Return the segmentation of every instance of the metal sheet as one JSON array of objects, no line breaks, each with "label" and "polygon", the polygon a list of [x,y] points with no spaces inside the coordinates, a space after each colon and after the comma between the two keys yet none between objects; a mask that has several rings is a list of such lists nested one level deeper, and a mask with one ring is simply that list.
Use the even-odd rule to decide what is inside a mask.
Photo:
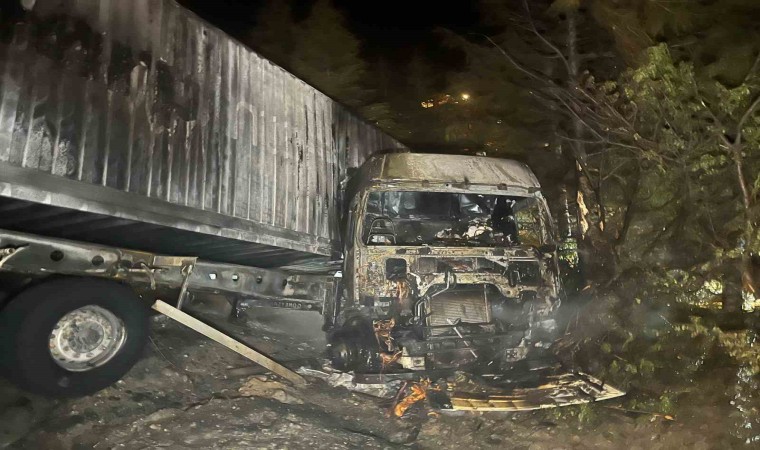
[{"label": "metal sheet", "polygon": [[528,411],[589,403],[612,399],[624,396],[625,392],[584,373],[563,373],[550,376],[543,384],[535,387],[520,387],[502,392],[489,394],[458,391],[458,385],[449,386],[451,390],[450,399],[451,409],[455,411],[500,411],[505,412]]},{"label": "metal sheet", "polygon": [[211,261],[268,268],[298,264],[316,268],[324,267],[325,257],[271,245],[267,245],[190,231],[106,215],[9,198],[0,196],[0,229],[29,233],[55,238],[86,242],[135,250],[148,250],[162,254],[195,256]]},{"label": "metal sheet", "polygon": [[471,185],[481,185],[508,188],[514,188],[537,191],[540,187],[537,178],[526,164],[512,160],[464,155],[438,155],[405,153],[382,155],[382,163],[372,166],[374,173],[370,172],[367,177],[380,182],[400,181],[407,182],[421,182],[446,185],[458,184]]},{"label": "metal sheet", "polygon": [[402,148],[401,144],[355,116],[318,91],[169,0],[38,0],[32,11],[0,18],[0,195],[194,232],[313,254],[328,255],[337,236],[338,186],[348,167],[360,164],[372,153]]},{"label": "metal sheet", "polygon": [[[489,304],[485,295],[485,288],[480,286],[472,287],[462,288],[443,293],[432,298],[430,302],[430,310],[428,320],[428,325],[433,326],[450,326],[459,322],[466,323],[490,323]],[[434,335],[439,334],[445,330],[434,330]]]}]

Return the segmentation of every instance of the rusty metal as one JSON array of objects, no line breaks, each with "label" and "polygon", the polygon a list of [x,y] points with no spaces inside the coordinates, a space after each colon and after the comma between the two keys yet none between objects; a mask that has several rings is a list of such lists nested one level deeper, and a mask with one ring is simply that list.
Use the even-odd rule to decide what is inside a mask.
[{"label": "rusty metal", "polygon": [[469,351],[473,357],[478,358],[478,354],[471,347],[470,349],[471,344],[465,338],[462,333],[456,325],[461,321],[458,319],[455,321],[449,318],[445,319],[449,325],[451,325],[456,334],[461,338],[463,343],[467,346]]},{"label": "rusty metal", "polygon": [[183,304],[187,297],[188,293],[188,289],[192,273],[194,269],[196,263],[192,263],[185,266],[181,271],[184,277],[177,300],[176,307],[178,310],[182,310]]},{"label": "rusty metal", "polygon": [[14,247],[4,248],[0,249],[0,269],[2,269],[3,265],[9,260],[13,257],[19,254],[19,253],[27,248],[26,246],[20,246]]},{"label": "rusty metal", "polygon": [[[373,152],[399,149],[403,145],[355,116],[323,94],[218,30],[171,0],[38,0],[30,11],[14,16],[2,15],[0,39],[0,196],[115,218],[259,245],[250,249],[281,257],[280,250],[292,251],[282,263],[311,254],[328,256],[338,236],[339,186],[349,167],[357,167]],[[225,245],[225,241],[201,242],[206,248]]]},{"label": "rusty metal", "polygon": [[[7,256],[0,270],[35,276],[45,276],[53,274],[100,277],[126,282],[139,289],[150,291],[157,289],[177,289],[181,291],[202,294],[221,294],[230,298],[253,304],[303,310],[320,311],[325,297],[332,289],[327,277],[316,275],[292,274],[277,270],[202,261],[194,257],[169,256],[59,239],[47,238],[35,235],[0,230],[0,251]],[[189,266],[193,267],[193,271],[187,271]]]},{"label": "rusty metal", "polygon": [[530,196],[540,197],[540,186],[538,180],[528,166],[523,163],[505,159],[460,155],[401,153],[389,153],[374,157],[363,166],[349,194],[370,188],[381,190],[398,190],[402,185],[405,190],[416,190],[436,192],[451,192]]},{"label": "rusty metal", "polygon": [[[555,262],[553,226],[538,181],[527,166],[513,161],[458,155],[431,155],[397,153],[376,156],[365,164],[348,188],[353,219],[345,252],[345,288],[342,307],[345,318],[357,313],[372,321],[378,342],[388,342],[378,324],[394,320],[392,351],[381,344],[381,362],[394,361],[407,370],[421,371],[463,368],[476,365],[488,366],[490,370],[509,371],[516,361],[527,358],[526,348],[538,352],[552,344],[556,327],[555,317],[562,294]],[[390,234],[390,239],[378,240],[369,239],[374,234]],[[377,371],[374,365],[355,370]],[[391,223],[375,227],[379,221]]]},{"label": "rusty metal", "polygon": [[607,400],[624,396],[625,392],[584,373],[560,373],[549,377],[541,385],[534,387],[520,387],[513,389],[487,393],[462,392],[456,383],[449,384],[451,409],[458,411],[526,411],[574,405]]},{"label": "rusty metal", "polygon": [[432,326],[445,325],[453,325],[449,322],[452,320],[464,323],[487,323],[491,320],[488,300],[484,294],[486,290],[485,286],[475,286],[442,293],[429,302],[428,324]]}]

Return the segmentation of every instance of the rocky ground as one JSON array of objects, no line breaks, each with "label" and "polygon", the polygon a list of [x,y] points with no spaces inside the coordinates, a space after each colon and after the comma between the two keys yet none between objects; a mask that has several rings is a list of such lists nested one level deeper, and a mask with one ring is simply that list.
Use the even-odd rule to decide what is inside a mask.
[{"label": "rocky ground", "polygon": [[[679,395],[677,412],[671,417],[656,410],[634,411],[628,398],[591,405],[522,413],[438,413],[420,405],[401,420],[388,416],[389,401],[335,387],[315,378],[307,388],[296,389],[273,379],[241,357],[166,318],[155,317],[153,338],[144,358],[121,382],[92,396],[78,399],[53,401],[21,393],[0,381],[0,447],[62,449],[103,448],[145,449],[162,447],[169,448],[486,448],[557,449],[618,448],[643,449],[752,447],[752,433],[736,433],[737,428],[752,426],[742,414],[758,405],[744,403],[741,409],[721,385],[734,382],[732,371],[716,369],[710,376],[687,385]],[[324,345],[319,328],[320,317],[312,313],[292,312],[284,314],[260,309],[248,310],[246,320],[232,325],[219,316],[214,319],[254,346],[295,367],[320,365]],[[657,394],[638,391],[637,397]]]}]

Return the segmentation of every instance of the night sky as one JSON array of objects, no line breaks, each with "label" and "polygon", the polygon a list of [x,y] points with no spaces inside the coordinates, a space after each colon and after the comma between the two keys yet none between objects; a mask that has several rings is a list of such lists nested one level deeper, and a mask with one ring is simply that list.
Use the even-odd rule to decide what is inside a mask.
[{"label": "night sky", "polygon": [[382,2],[369,2],[375,7],[367,7],[368,2],[360,2],[353,0],[336,0],[335,4],[347,12],[352,29],[364,39],[369,52],[384,52],[407,48],[411,45],[426,43],[431,37],[431,31],[438,26],[456,29],[468,28],[475,25],[478,20],[477,1],[462,1],[452,2],[428,1],[390,0]]},{"label": "night sky", "polygon": [[[441,26],[458,30],[465,30],[476,25],[479,19],[476,0],[469,0],[446,3],[438,1],[388,0],[380,2],[362,2],[354,0],[334,0],[334,4],[347,14],[349,28],[365,42],[364,50],[366,56],[404,57],[414,47],[429,44],[433,38],[431,31],[435,28]],[[179,2],[197,13],[202,17],[234,36],[239,37],[254,24],[256,13],[263,2],[259,0],[216,0],[212,2],[205,0],[179,0]],[[309,2],[301,0],[294,2],[296,15],[305,15],[308,9]]]}]

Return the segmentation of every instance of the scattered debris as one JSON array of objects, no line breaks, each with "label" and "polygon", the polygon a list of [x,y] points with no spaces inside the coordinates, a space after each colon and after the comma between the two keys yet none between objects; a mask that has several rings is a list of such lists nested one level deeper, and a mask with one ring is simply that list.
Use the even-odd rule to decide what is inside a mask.
[{"label": "scattered debris", "polygon": [[414,405],[426,399],[428,390],[437,388],[431,386],[431,381],[428,379],[423,379],[418,382],[409,383],[405,383],[403,387],[399,391],[397,399],[408,389],[408,393],[400,400],[395,403],[393,407],[393,414],[397,417],[401,417]]},{"label": "scattered debris", "polygon": [[296,371],[302,375],[321,379],[327,382],[330,386],[337,387],[343,387],[352,391],[380,398],[390,398],[399,388],[402,384],[402,380],[390,380],[386,382],[372,383],[360,383],[356,382],[354,374],[345,372],[335,371],[326,367],[323,371],[302,367]]},{"label": "scattered debris", "polygon": [[658,413],[654,412],[638,410],[624,408],[604,405],[604,408],[625,413],[631,413],[641,415],[650,415],[654,421],[654,419],[660,418],[666,421],[675,421],[675,417],[669,414]]},{"label": "scattered debris", "polygon": [[541,375],[508,378],[500,377],[476,377],[468,373],[460,371],[432,382],[430,378],[418,378],[421,374],[358,374],[336,371],[326,364],[322,371],[303,367],[296,371],[302,375],[321,379],[334,387],[344,387],[349,390],[381,398],[394,398],[389,413],[400,418],[414,405],[428,398],[429,408],[446,411],[476,410],[481,411],[523,411],[561,407],[611,399],[622,396],[626,393],[585,373],[569,373],[549,368]]},{"label": "scattered debris", "polygon": [[483,384],[478,385],[471,378],[450,384],[448,387],[452,410],[495,411],[525,411],[552,408],[606,400],[623,396],[625,392],[611,386],[589,375],[581,373],[560,373],[547,376],[542,383],[534,387],[516,387],[509,389],[501,389]]}]

